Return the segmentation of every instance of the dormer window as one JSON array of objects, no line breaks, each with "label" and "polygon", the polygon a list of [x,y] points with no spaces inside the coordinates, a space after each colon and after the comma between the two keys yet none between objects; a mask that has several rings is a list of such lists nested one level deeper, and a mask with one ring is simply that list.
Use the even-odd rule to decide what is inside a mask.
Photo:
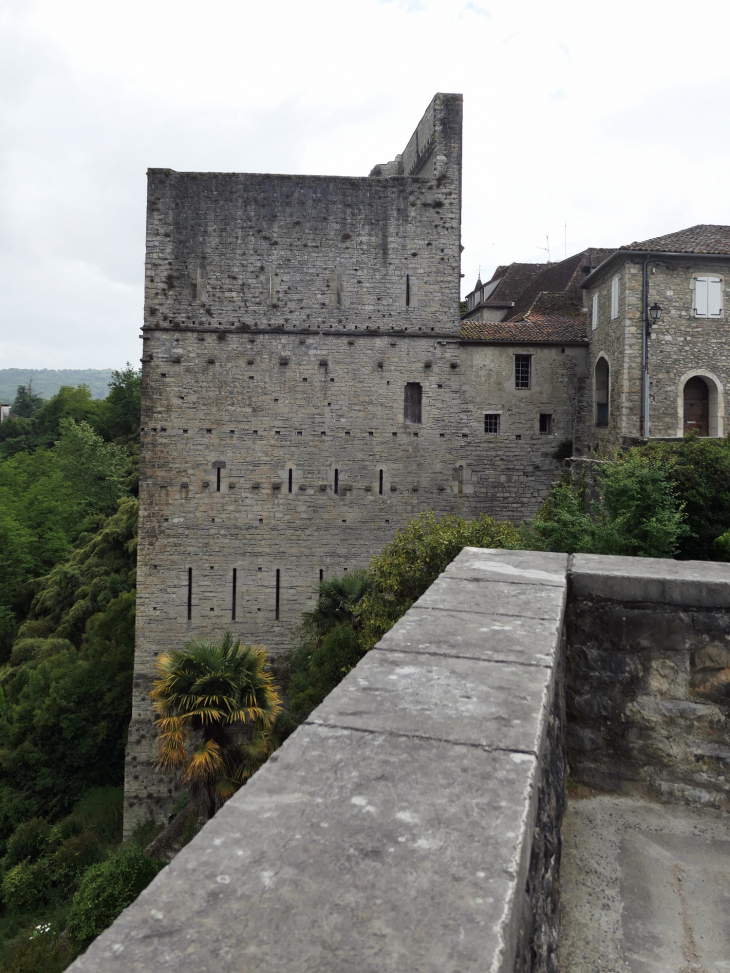
[{"label": "dormer window", "polygon": [[720,318],[722,314],[722,278],[714,276],[696,276],[694,280],[694,309],[695,317],[710,318]]}]

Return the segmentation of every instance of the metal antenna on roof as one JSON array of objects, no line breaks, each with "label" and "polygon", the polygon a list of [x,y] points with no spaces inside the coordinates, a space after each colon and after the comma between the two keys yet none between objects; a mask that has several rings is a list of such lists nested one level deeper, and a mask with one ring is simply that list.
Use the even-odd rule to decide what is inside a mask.
[{"label": "metal antenna on roof", "polygon": [[546,236],[546,244],[547,244],[545,248],[541,247],[536,248],[547,252],[547,258],[548,264],[550,261],[550,254],[549,239],[547,233]]}]

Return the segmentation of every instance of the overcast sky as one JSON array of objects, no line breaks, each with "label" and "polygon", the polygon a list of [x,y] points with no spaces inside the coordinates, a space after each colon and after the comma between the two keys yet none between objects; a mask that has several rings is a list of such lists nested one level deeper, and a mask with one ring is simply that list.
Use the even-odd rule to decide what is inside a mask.
[{"label": "overcast sky", "polygon": [[479,265],[486,280],[498,262],[547,260],[546,235],[553,261],[568,254],[589,246],[615,246],[700,223],[730,224],[729,57],[730,3],[698,0],[689,5],[668,0],[614,0],[609,4],[579,0],[134,0],[0,0],[0,367],[118,367],[141,356],[146,168],[362,175],[402,150],[435,91],[464,93],[463,255],[464,293],[474,285]]}]

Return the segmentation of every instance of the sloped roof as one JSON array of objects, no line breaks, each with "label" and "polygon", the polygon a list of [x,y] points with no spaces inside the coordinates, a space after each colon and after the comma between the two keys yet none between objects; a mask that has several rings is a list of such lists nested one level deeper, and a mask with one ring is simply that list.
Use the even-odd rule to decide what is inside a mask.
[{"label": "sloped roof", "polygon": [[545,270],[545,264],[521,263],[513,262],[504,269],[500,280],[497,286],[488,299],[495,302],[495,300],[508,302],[517,301],[519,297]]},{"label": "sloped roof", "polygon": [[652,251],[672,253],[699,253],[730,254],[730,226],[706,224],[699,224],[689,228],[642,241],[632,243],[619,249],[630,251]]},{"label": "sloped roof", "polygon": [[528,343],[543,342],[563,342],[570,343],[587,341],[587,323],[586,316],[580,313],[573,296],[567,293],[540,292],[535,298],[531,306],[521,319],[499,322],[482,322],[462,321],[461,334],[462,339]]}]

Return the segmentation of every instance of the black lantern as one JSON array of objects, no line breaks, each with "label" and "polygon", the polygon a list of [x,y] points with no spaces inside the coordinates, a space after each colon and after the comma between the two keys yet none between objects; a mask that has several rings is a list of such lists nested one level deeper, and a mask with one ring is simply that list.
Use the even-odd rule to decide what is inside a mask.
[{"label": "black lantern", "polygon": [[655,302],[648,310],[648,314],[651,322],[654,324],[659,320],[662,313],[662,307]]}]

